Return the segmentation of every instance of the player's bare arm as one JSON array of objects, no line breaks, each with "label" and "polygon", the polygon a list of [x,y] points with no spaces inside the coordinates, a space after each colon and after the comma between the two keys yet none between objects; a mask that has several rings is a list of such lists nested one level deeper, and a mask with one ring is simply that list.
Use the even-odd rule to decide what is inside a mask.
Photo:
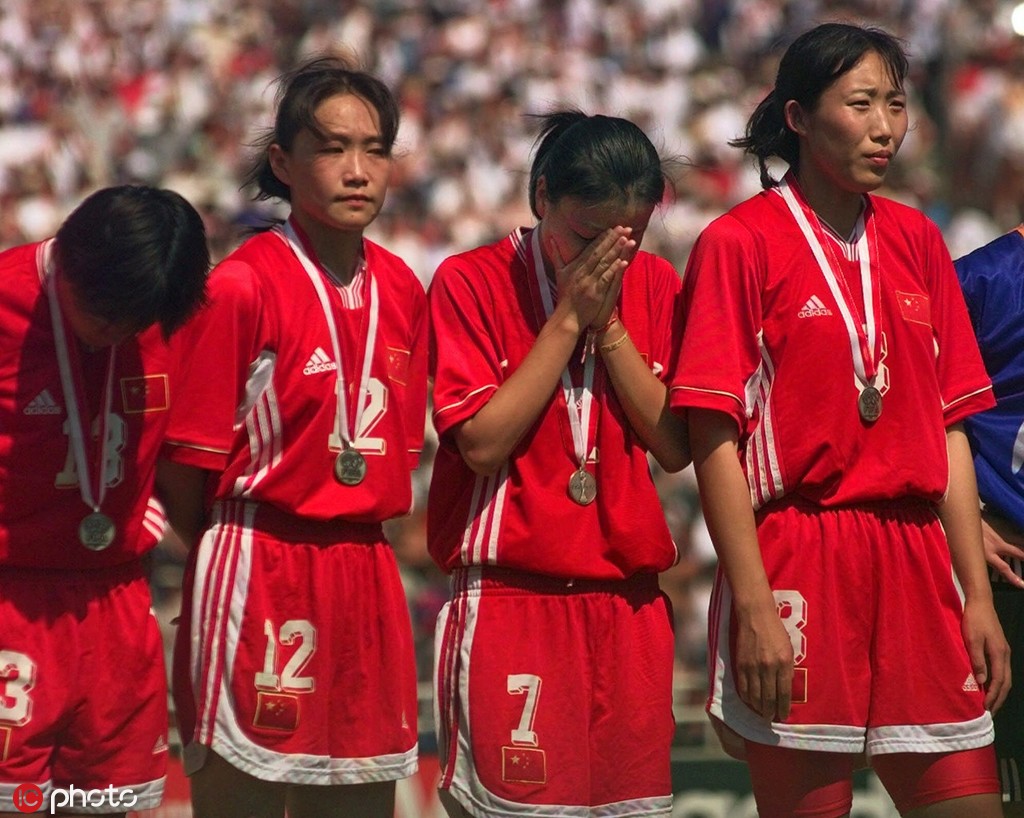
[{"label": "player's bare arm", "polygon": [[181,539],[190,549],[195,546],[207,523],[204,507],[204,488],[208,472],[200,468],[173,462],[162,457],[158,462],[155,481],[156,493],[165,508],[170,525]]},{"label": "player's bare arm", "polygon": [[950,476],[947,496],[938,511],[949,545],[953,567],[964,594],[964,611],[962,630],[977,681],[986,689],[985,706],[994,712],[1002,705],[1010,686],[1009,648],[993,607],[991,587],[988,578],[982,542],[980,511],[972,459],[968,440],[960,423],[947,428]]},{"label": "player's bare arm", "polygon": [[609,230],[594,239],[585,251],[568,264],[555,267],[559,296],[551,315],[542,328],[534,345],[521,364],[495,392],[483,408],[455,429],[455,439],[464,460],[477,474],[492,474],[506,462],[526,431],[536,422],[560,382],[561,375],[577,346],[581,334],[597,317],[614,282],[621,283],[621,274],[627,264],[622,257],[631,241],[619,231]]},{"label": "player's bare arm", "polygon": [[612,385],[633,430],[646,446],[662,468],[669,472],[679,471],[691,462],[689,438],[686,424],[682,417],[672,412],[669,406],[669,394],[666,385],[656,377],[640,354],[621,321],[614,319],[608,328],[595,336],[595,345],[602,357]]},{"label": "player's bare arm", "polygon": [[721,564],[731,589],[738,626],[736,653],[736,684],[741,700],[767,720],[786,719],[790,712],[794,657],[791,641],[780,619],[761,556],[747,483],[738,458],[738,432],[734,420],[725,413],[702,409],[691,409],[689,419],[694,461],[705,519]]}]

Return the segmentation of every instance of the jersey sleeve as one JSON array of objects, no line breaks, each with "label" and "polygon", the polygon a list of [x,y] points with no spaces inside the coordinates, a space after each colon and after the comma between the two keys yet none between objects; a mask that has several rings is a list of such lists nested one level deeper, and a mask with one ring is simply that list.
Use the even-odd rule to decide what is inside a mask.
[{"label": "jersey sleeve", "polygon": [[483,294],[479,283],[474,286],[468,260],[464,257],[452,257],[442,263],[432,281],[428,295],[431,326],[430,349],[430,369],[434,382],[433,421],[439,436],[471,417],[484,406],[503,381],[502,363],[505,359],[499,348],[494,316],[486,312],[481,300]]},{"label": "jersey sleeve", "polygon": [[215,471],[224,470],[234,436],[236,411],[243,398],[250,364],[254,361],[260,302],[255,276],[248,264],[229,260],[222,263],[211,275],[208,287],[209,301],[196,317],[173,337],[183,361],[163,452],[171,461]]},{"label": "jersey sleeve", "polygon": [[656,376],[666,384],[670,384],[676,376],[683,330],[681,297],[682,279],[670,263],[659,257],[653,257],[654,265],[651,279],[649,309],[651,320],[651,359],[648,363]]},{"label": "jersey sleeve", "polygon": [[[995,402],[990,381],[983,363],[955,268],[937,227],[927,221],[928,235],[929,304],[925,307],[930,311],[936,351],[936,366],[945,424],[950,426],[973,414],[991,407]],[[913,294],[901,295],[901,309],[915,311],[921,306],[913,302]]]},{"label": "jersey sleeve", "polygon": [[746,385],[759,369],[761,360],[760,341],[762,327],[761,270],[763,266],[751,231],[730,213],[712,222],[698,238],[684,273],[679,307],[684,325],[678,363],[670,385],[672,409],[703,408],[723,412],[735,420],[741,435],[746,427],[748,412]]}]

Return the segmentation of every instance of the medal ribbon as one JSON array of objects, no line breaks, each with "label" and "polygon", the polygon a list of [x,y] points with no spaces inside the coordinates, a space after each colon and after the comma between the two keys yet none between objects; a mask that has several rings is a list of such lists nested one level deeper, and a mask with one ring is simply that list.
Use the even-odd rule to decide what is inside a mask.
[{"label": "medal ribbon", "polygon": [[[819,234],[823,232],[816,215],[814,221],[815,229],[793,191],[788,181],[785,177],[779,185],[779,189],[813,253],[821,271],[838,306],[849,335],[855,373],[859,381],[866,386],[871,385],[877,373],[880,354],[880,341],[875,314],[880,311],[880,283],[877,276],[871,276],[871,250],[864,213],[858,217],[856,229],[859,234],[857,245],[864,307],[865,325],[863,330],[853,314],[849,304],[847,295],[825,253],[822,238]],[[877,245],[874,252],[877,258]]]},{"label": "medal ribbon", "polygon": [[[562,371],[561,378],[573,439],[575,455],[580,469],[585,467],[589,451],[590,418],[593,401],[593,387],[595,364],[595,356],[584,351],[585,358],[581,399],[579,409],[573,397],[574,388],[568,366]],[[532,231],[531,244],[534,270],[538,285],[546,318],[550,318],[554,308],[550,285],[545,272],[539,237],[540,229],[539,225]]]},{"label": "medal ribbon", "polygon": [[368,386],[379,321],[379,304],[377,283],[368,267],[369,288],[367,305],[369,316],[366,338],[364,342],[364,354],[352,425],[349,426],[345,376],[338,331],[328,294],[320,272],[305,252],[290,220],[284,223],[282,239],[288,244],[303,267],[317,294],[329,330],[336,366],[335,390],[336,394],[338,432],[346,449],[353,447],[353,442],[358,431],[368,402]]},{"label": "medal ribbon", "polygon": [[96,512],[100,511],[107,490],[104,473],[108,450],[108,419],[112,406],[113,385],[116,353],[116,344],[109,347],[100,420],[98,452],[95,468],[90,469],[87,444],[88,430],[81,408],[86,405],[84,378],[76,344],[73,339],[69,343],[69,336],[57,296],[55,275],[52,269],[49,244],[40,248],[40,264],[46,285],[54,336],[58,366],[68,418],[68,431],[77,472],[80,494],[84,503]]}]

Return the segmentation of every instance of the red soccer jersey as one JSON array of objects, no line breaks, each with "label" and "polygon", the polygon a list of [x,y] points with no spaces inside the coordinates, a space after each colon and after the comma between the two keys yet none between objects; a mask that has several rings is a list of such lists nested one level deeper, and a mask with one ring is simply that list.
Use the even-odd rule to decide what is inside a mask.
[{"label": "red soccer jersey", "polygon": [[[77,527],[92,509],[82,501],[72,448],[44,274],[49,242],[19,246],[0,254],[0,566],[57,569],[91,569],[128,562],[154,546],[162,528],[162,517],[151,502],[155,464],[168,418],[173,376],[171,355],[157,326],[117,346],[111,412],[107,422],[107,456],[104,471],[106,491],[101,510],[117,525],[116,538],[106,550],[92,552],[80,544]],[[97,436],[109,350],[79,354],[86,392],[82,416]],[[90,463],[95,463],[96,440],[89,440]]]},{"label": "red soccer jersey", "polygon": [[[741,454],[755,509],[791,492],[826,507],[914,496],[937,502],[945,494],[949,476],[944,428],[993,404],[990,382],[983,367],[951,260],[936,226],[919,211],[884,198],[869,195],[864,228],[877,234],[877,257],[871,266],[880,283],[881,354],[878,381],[884,407],[879,420],[869,425],[860,419],[850,335],[813,253],[778,189],[760,192],[710,224],[698,239],[685,272],[683,298],[688,317],[671,405],[715,409],[735,417],[740,433]],[[854,269],[837,254],[838,264],[853,295],[854,314],[863,320],[863,300]]]},{"label": "red soccer jersey", "polygon": [[[215,496],[270,503],[280,510],[311,519],[343,518],[371,523],[410,512],[412,503],[410,469],[416,466],[422,444],[426,406],[426,298],[418,279],[401,259],[368,240],[363,242],[367,276],[376,280],[379,290],[379,320],[368,384],[369,400],[353,443],[367,460],[366,478],[357,486],[342,485],[333,478],[334,461],[341,446],[336,433],[335,369],[330,331],[313,285],[282,233],[274,229],[251,238],[216,267],[209,281],[210,303],[181,334],[186,349],[196,351],[180,388],[183,399],[174,407],[168,437],[172,460],[220,472]],[[325,275],[323,279],[337,326],[351,418],[363,360],[367,321],[366,299],[353,308]]]},{"label": "red soccer jersey", "polygon": [[[451,257],[438,268],[429,292],[432,325],[431,367],[434,378],[434,420],[440,440],[432,475],[428,507],[428,545],[433,558],[446,570],[469,565],[498,565],[554,576],[619,580],[640,571],[661,571],[675,562],[676,554],[649,471],[646,450],[628,424],[599,358],[594,369],[594,398],[588,440],[597,453],[592,468],[597,480],[598,500],[581,507],[567,495],[567,483],[577,466],[564,389],[557,388],[540,417],[495,476],[477,476],[462,460],[450,432],[458,424],[474,415],[520,364],[534,344],[545,317],[529,246],[530,230],[517,230],[500,242]],[[625,273],[619,307],[623,324],[654,373],[666,382],[672,376],[681,327],[674,313],[681,279],[666,260],[640,252]],[[583,382],[582,343],[569,363],[574,385]]]}]

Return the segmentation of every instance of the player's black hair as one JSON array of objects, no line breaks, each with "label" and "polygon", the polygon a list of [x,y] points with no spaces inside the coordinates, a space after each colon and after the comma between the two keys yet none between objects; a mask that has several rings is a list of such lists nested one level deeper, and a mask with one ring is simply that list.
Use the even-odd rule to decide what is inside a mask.
[{"label": "player's black hair", "polygon": [[895,86],[902,89],[909,69],[908,58],[902,41],[880,28],[833,22],[821,24],[801,34],[786,50],[780,62],[774,88],[759,104],[748,121],[745,136],[731,141],[730,145],[740,148],[757,159],[762,187],[767,189],[779,183],[768,173],[767,160],[774,155],[795,168],[799,159],[799,136],[787,126],[784,115],[785,103],[794,99],[805,111],[813,112],[824,92],[840,77],[852,69],[867,53],[877,53],[885,65]]},{"label": "player's black hair", "polygon": [[298,133],[305,128],[320,138],[324,137],[315,111],[325,100],[338,95],[350,94],[360,97],[373,106],[378,115],[383,149],[387,156],[391,155],[398,129],[400,113],[397,102],[389,88],[375,76],[351,66],[340,57],[322,56],[307,61],[279,78],[275,124],[256,139],[255,146],[259,151],[255,162],[245,177],[244,184],[254,186],[257,192],[254,198],[262,200],[274,198],[291,201],[290,187],[276,176],[269,161],[269,147],[276,143],[286,152],[290,152]]},{"label": "player's black hair", "polygon": [[667,182],[663,161],[652,142],[638,126],[626,119],[602,115],[588,115],[578,110],[561,110],[540,116],[542,124],[529,179],[529,204],[534,215],[540,218],[536,204],[536,190],[539,179],[544,176],[548,200],[556,202],[565,195],[574,196],[589,204],[606,202],[615,199],[632,199],[649,204],[662,202]]},{"label": "player's black hair", "polygon": [[55,236],[54,259],[60,275],[70,284],[77,299],[89,314],[115,324],[127,323],[140,330],[158,322],[167,338],[203,304],[210,259],[203,219],[187,200],[174,191],[139,185],[125,185],[101,189],[87,197],[63,222]]}]

